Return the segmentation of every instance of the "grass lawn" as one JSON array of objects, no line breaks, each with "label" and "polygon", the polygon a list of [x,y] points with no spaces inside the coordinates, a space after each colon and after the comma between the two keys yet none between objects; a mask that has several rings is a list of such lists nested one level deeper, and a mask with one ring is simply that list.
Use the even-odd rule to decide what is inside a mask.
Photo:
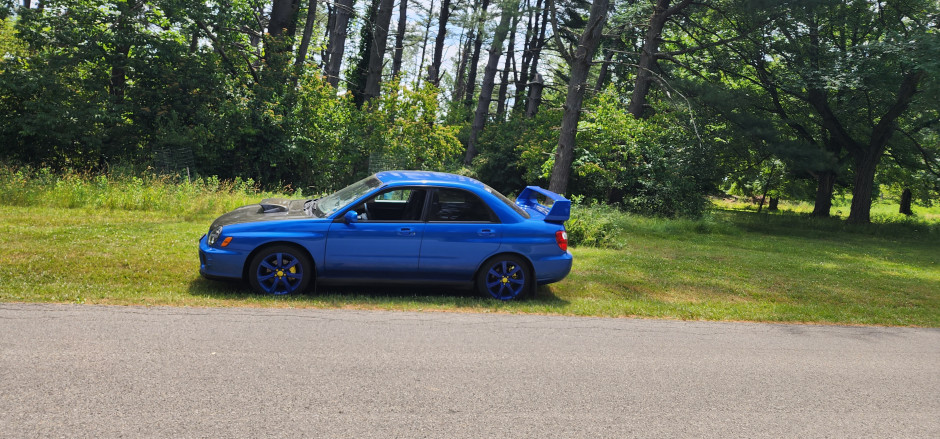
[{"label": "grass lawn", "polygon": [[352,288],[321,290],[314,294],[285,298],[254,295],[245,285],[204,280],[198,274],[197,239],[205,232],[215,213],[170,214],[162,211],[0,205],[0,302],[49,302],[130,305],[304,307],[561,314],[589,316],[630,316],[685,319],[809,322],[940,327],[940,228],[935,224],[887,224],[853,228],[840,221],[815,221],[792,215],[769,215],[743,211],[717,210],[704,220],[657,220],[623,215],[613,224],[615,249],[574,247],[575,264],[571,275],[562,282],[540,288],[535,299],[506,303],[477,297],[471,292],[429,288]]}]

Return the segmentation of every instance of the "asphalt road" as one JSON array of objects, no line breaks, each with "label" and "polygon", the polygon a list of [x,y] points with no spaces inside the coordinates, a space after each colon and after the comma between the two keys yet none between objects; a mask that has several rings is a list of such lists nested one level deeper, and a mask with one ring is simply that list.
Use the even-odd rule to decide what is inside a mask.
[{"label": "asphalt road", "polygon": [[95,437],[133,436],[212,437],[712,437],[940,437],[940,330],[697,322],[445,313],[366,312],[335,310],[206,309],[0,304],[0,437],[72,436]]}]

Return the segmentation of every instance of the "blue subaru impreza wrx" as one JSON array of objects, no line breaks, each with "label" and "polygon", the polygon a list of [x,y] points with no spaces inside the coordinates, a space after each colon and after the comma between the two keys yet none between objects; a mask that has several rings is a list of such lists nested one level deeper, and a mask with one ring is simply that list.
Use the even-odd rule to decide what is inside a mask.
[{"label": "blue subaru impreza wrx", "polygon": [[315,282],[322,284],[400,283],[426,283],[474,286],[480,293],[505,301],[529,294],[538,285],[560,281],[569,273],[572,264],[564,224],[570,214],[570,202],[559,194],[534,186],[526,187],[514,202],[475,179],[452,174],[420,171],[388,171],[374,174],[331,195],[311,200],[266,199],[257,204],[240,207],[216,219],[200,241],[200,272],[207,278],[245,279],[259,293],[279,295],[304,292]]}]

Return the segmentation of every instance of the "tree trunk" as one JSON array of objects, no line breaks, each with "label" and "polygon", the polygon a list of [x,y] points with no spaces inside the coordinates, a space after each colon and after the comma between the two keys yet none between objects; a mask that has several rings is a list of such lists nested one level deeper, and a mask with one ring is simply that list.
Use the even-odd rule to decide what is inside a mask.
[{"label": "tree trunk", "polygon": [[119,6],[119,14],[116,20],[114,31],[117,42],[112,53],[110,55],[110,61],[111,71],[108,89],[114,103],[117,104],[123,102],[127,83],[126,70],[128,63],[128,57],[131,47],[130,42],[130,34],[131,26],[129,22],[134,11],[138,6],[137,1],[130,1]]},{"label": "tree trunk", "polygon": [[327,1],[325,3],[327,10],[327,21],[324,27],[324,36],[323,41],[327,43],[321,47],[320,55],[321,57],[320,62],[321,66],[324,70],[324,75],[329,58],[331,31],[334,25],[335,19],[335,10],[333,2]]},{"label": "tree trunk", "polygon": [[527,102],[525,114],[527,118],[531,118],[535,116],[541,103],[542,92],[544,85],[544,81],[541,74],[537,73],[536,72],[534,80],[529,84]]},{"label": "tree trunk", "polygon": [[538,25],[537,21],[541,7],[541,0],[537,0],[536,9],[531,8],[530,0],[526,0],[524,9],[528,14],[527,18],[519,69],[515,78],[514,101],[512,111],[516,113],[521,112],[525,104],[525,92],[529,77],[529,65],[532,52],[532,46],[536,36],[535,29]]},{"label": "tree trunk", "polygon": [[876,168],[895,129],[896,120],[906,111],[917,91],[918,82],[926,75],[923,71],[915,71],[906,75],[902,81],[894,103],[879,120],[878,124],[873,128],[868,145],[856,151],[856,175],[854,183],[852,205],[848,222],[856,224],[870,223],[871,198],[873,190]]},{"label": "tree trunk", "polygon": [[403,46],[406,29],[407,19],[407,0],[400,0],[399,15],[397,26],[397,31],[394,50],[393,59],[392,76],[397,77],[400,71],[402,63]]},{"label": "tree trunk", "polygon": [[469,72],[467,78],[466,92],[464,97],[465,101],[465,105],[468,110],[472,107],[476,84],[476,80],[480,54],[482,45],[484,24],[487,13],[487,9],[489,4],[489,0],[482,0],[480,12],[480,16],[478,20],[476,32],[476,37],[474,44],[473,52],[470,58]]},{"label": "tree trunk", "polygon": [[265,67],[262,73],[262,81],[265,85],[274,89],[281,89],[287,83],[289,62],[292,53],[294,37],[296,33],[296,26],[299,10],[299,0],[273,0],[268,29],[263,38]]},{"label": "tree trunk", "polygon": [[544,80],[537,70],[540,55],[545,39],[545,32],[548,25],[548,8],[544,8],[542,12],[541,22],[541,26],[538,30],[538,36],[532,48],[532,55],[530,60],[528,78],[532,79],[527,85],[538,89],[534,91],[530,88],[527,94],[526,105],[526,116],[530,118],[535,116],[541,103],[542,91],[544,87]]},{"label": "tree trunk", "polygon": [[353,4],[354,0],[336,0],[333,8],[335,12],[333,19],[333,25],[330,31],[330,35],[327,53],[328,55],[325,65],[325,75],[327,80],[334,88],[339,86],[339,74],[344,54],[349,22],[350,17],[353,11]]},{"label": "tree trunk", "polygon": [[500,21],[494,33],[493,40],[485,70],[479,98],[471,127],[471,132],[464,160],[465,165],[470,165],[477,152],[476,145],[478,137],[484,126],[489,110],[489,106],[492,96],[497,66],[502,53],[502,46],[514,15],[518,13],[519,0],[508,0],[504,5]]},{"label": "tree trunk", "polygon": [[605,53],[604,60],[601,65],[601,69],[596,82],[594,88],[595,93],[600,93],[605,87],[609,77],[609,68],[612,62],[612,59],[615,52],[613,50],[609,50]]},{"label": "tree trunk", "polygon": [[669,18],[689,5],[692,0],[683,0],[670,8],[671,0],[656,0],[654,11],[649,21],[638,63],[638,69],[633,92],[627,111],[637,118],[642,118],[646,105],[646,98],[654,79],[653,71],[656,65],[656,55],[659,51],[659,45],[661,41],[661,34],[664,27]]},{"label": "tree trunk", "polygon": [[519,16],[517,13],[513,18],[509,33],[509,39],[506,51],[504,66],[501,76],[500,85],[498,90],[497,107],[497,120],[503,121],[505,117],[506,102],[506,98],[508,87],[510,70],[514,60],[515,35],[518,22]]},{"label": "tree trunk", "polygon": [[420,88],[421,78],[423,77],[424,63],[426,55],[426,50],[428,42],[431,23],[431,16],[434,6],[434,0],[431,0],[428,11],[428,18],[423,39],[421,53],[418,70],[416,74],[416,78],[415,89]]},{"label": "tree trunk", "polygon": [[116,46],[111,58],[111,71],[109,85],[109,94],[113,99],[115,103],[121,103],[124,99],[127,78],[126,77],[126,67],[131,46],[128,44],[120,44]]},{"label": "tree trunk", "polygon": [[429,68],[428,77],[428,81],[432,83],[436,88],[439,84],[440,78],[440,70],[442,59],[446,34],[446,27],[450,13],[450,0],[442,0],[441,8],[439,16],[439,21],[438,32],[436,36],[432,62]]},{"label": "tree trunk", "polygon": [[307,13],[305,23],[302,39],[300,44],[295,62],[295,69],[294,86],[302,73],[302,71],[306,58],[310,41],[312,36],[313,26],[316,15],[316,0],[309,0],[307,9]]},{"label": "tree trunk", "polygon": [[851,208],[848,222],[856,224],[865,224],[870,222],[871,201],[874,184],[874,178],[877,165],[882,155],[881,151],[870,153],[867,151],[857,155],[855,162],[855,175]]},{"label": "tree trunk", "polygon": [[779,198],[777,197],[771,196],[768,207],[768,211],[771,212],[775,212],[779,210]]},{"label": "tree trunk", "polygon": [[899,213],[909,216],[913,215],[912,208],[912,192],[909,188],[905,188],[902,193],[900,202]]},{"label": "tree trunk", "polygon": [[471,26],[466,41],[462,42],[462,48],[456,72],[454,83],[453,102],[459,102],[463,100],[466,89],[466,69],[473,43],[474,35],[474,30]]},{"label": "tree trunk", "polygon": [[821,218],[829,218],[832,204],[832,195],[834,190],[834,186],[836,178],[836,172],[829,170],[820,172],[817,176],[817,189],[815,198],[814,209],[811,216]]},{"label": "tree trunk", "polygon": [[589,19],[584,32],[580,37],[577,48],[573,53],[574,57],[570,60],[571,66],[571,75],[569,81],[559,139],[555,154],[555,160],[548,189],[559,194],[566,193],[573,159],[575,138],[586,85],[587,78],[594,55],[599,44],[607,17],[609,0],[595,0],[591,6]]},{"label": "tree trunk", "polygon": [[381,0],[378,8],[374,30],[374,41],[370,55],[369,61],[368,72],[363,93],[365,102],[379,96],[380,92],[381,72],[382,74],[385,49],[387,44],[388,32],[394,1],[392,0]]}]

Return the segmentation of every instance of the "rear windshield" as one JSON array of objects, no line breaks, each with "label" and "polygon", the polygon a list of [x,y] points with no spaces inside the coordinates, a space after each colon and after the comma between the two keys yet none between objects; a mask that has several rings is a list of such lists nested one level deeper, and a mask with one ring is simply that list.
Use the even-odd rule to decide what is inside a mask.
[{"label": "rear windshield", "polygon": [[497,197],[501,201],[505,204],[510,207],[520,215],[527,219],[531,217],[526,211],[509,199],[499,192],[489,186],[484,184],[485,190]]}]

